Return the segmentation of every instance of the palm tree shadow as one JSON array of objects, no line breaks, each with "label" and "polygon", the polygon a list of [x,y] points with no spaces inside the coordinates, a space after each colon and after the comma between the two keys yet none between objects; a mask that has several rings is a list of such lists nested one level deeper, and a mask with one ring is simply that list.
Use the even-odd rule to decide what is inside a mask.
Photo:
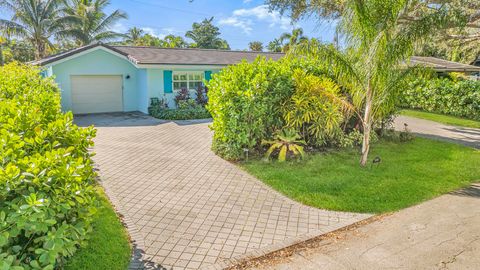
[{"label": "palm tree shadow", "polygon": [[128,270],[173,270],[173,267],[168,268],[159,264],[155,263],[147,258],[146,259],[145,251],[139,248],[137,244],[133,241],[132,246],[133,252],[130,264],[128,268]]},{"label": "palm tree shadow", "polygon": [[480,198],[480,183],[476,183],[466,188],[451,192],[448,194],[459,196],[469,197]]}]

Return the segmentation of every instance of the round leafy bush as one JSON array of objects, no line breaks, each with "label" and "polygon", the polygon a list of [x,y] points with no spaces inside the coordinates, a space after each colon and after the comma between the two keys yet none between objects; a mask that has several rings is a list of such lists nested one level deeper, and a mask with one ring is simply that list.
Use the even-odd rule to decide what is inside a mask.
[{"label": "round leafy bush", "polygon": [[52,79],[45,79],[40,76],[38,69],[17,64],[10,64],[0,68],[0,142],[1,146],[0,161],[0,269],[53,269],[63,262],[64,258],[72,255],[76,249],[86,238],[91,228],[90,224],[95,210],[95,192],[93,188],[95,181],[95,173],[92,167],[91,155],[88,150],[92,145],[92,139],[96,132],[91,128],[82,129],[73,124],[72,113],[63,114],[61,111],[59,90]]},{"label": "round leafy bush", "polygon": [[283,65],[277,62],[258,57],[253,63],[243,62],[237,65],[225,68],[219,74],[215,74],[208,84],[208,103],[206,107],[212,115],[213,121],[212,127],[215,132],[212,147],[215,152],[227,159],[235,160],[243,157],[245,149],[251,149],[260,144],[262,140],[270,137],[277,130],[281,129],[284,124],[282,116],[282,104],[293,93],[292,71],[288,65]]}]

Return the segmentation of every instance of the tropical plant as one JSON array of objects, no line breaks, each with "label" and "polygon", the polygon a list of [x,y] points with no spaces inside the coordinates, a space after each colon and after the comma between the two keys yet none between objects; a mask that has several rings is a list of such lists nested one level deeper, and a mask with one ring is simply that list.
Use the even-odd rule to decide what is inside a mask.
[{"label": "tropical plant", "polygon": [[0,68],[0,140],[1,144],[0,159],[0,269],[53,269],[60,268],[66,257],[71,256],[88,237],[91,227],[92,218],[96,210],[95,203],[96,193],[94,188],[96,176],[89,148],[93,147],[94,128],[80,128],[73,123],[72,113],[62,114],[60,102],[60,92],[54,80],[42,78],[38,69],[28,66],[12,63]]},{"label": "tropical plant", "polygon": [[[366,166],[370,145],[370,137],[374,123],[391,113],[394,109],[399,92],[406,87],[407,79],[417,68],[404,66],[405,61],[412,55],[416,43],[429,36],[433,31],[447,22],[449,13],[443,6],[432,8],[427,11],[421,10],[416,10],[413,2],[406,0],[355,0],[346,2],[339,26],[347,41],[348,49],[344,52],[338,51],[330,46],[299,46],[298,52],[304,51],[298,55],[320,58],[328,62],[332,73],[341,86],[349,90],[357,111],[362,114],[362,126],[364,136],[362,146],[361,165]],[[402,20],[407,17],[414,11],[418,20],[410,21]]]},{"label": "tropical plant", "polygon": [[282,107],[286,127],[296,130],[299,130],[301,135],[309,144],[318,146],[327,144],[342,133],[341,125],[346,120],[354,107],[341,95],[339,86],[331,79],[325,76],[319,77],[308,73],[299,69],[294,72],[293,79],[295,86],[295,91],[289,100]]},{"label": "tropical plant", "polygon": [[280,37],[280,43],[283,44],[282,51],[284,52],[288,52],[291,48],[295,46],[303,43],[309,40],[308,39],[308,38],[304,36],[304,33],[302,28],[295,28],[297,29],[293,29],[291,33],[283,33]]},{"label": "tropical plant", "polygon": [[137,27],[133,27],[129,29],[126,34],[125,33],[126,38],[125,42],[128,44],[135,45],[137,45],[139,41],[142,37],[144,34],[144,30],[141,29]]},{"label": "tropical plant", "polygon": [[64,0],[64,7],[62,11],[71,23],[67,24],[65,28],[57,33],[60,36],[73,38],[77,44],[82,46],[90,44],[94,42],[106,42],[126,37],[124,34],[115,32],[110,29],[121,19],[125,19],[128,17],[126,13],[120,10],[115,10],[110,14],[106,14],[105,10],[110,3],[110,0]]},{"label": "tropical plant", "polygon": [[4,65],[4,61],[3,48],[4,44],[6,41],[6,39],[4,37],[0,36],[0,66],[3,66]]},{"label": "tropical plant", "polygon": [[259,41],[254,41],[249,43],[249,50],[252,51],[259,52],[263,51],[263,43]]},{"label": "tropical plant", "polygon": [[220,38],[220,33],[219,28],[214,25],[213,26],[213,22],[214,16],[209,19],[205,19],[200,23],[195,22],[192,26],[192,30],[187,31],[185,35],[188,38],[193,39],[194,43],[192,47],[198,48],[211,49],[228,49],[230,48],[227,42]]},{"label": "tropical plant", "polygon": [[39,59],[43,58],[48,54],[49,50],[55,49],[51,39],[57,33],[65,23],[71,22],[71,18],[60,17],[59,0],[0,0],[0,7],[4,8],[13,14],[10,20],[0,19],[0,27],[3,31],[7,31],[10,35],[27,40],[33,47],[35,51],[35,59]]},{"label": "tropical plant", "polygon": [[278,150],[278,162],[285,162],[290,153],[291,156],[304,158],[305,155],[304,150],[302,145],[306,145],[305,141],[301,140],[301,136],[294,130],[289,129],[285,129],[275,135],[275,139],[270,141],[266,140],[262,141],[262,145],[270,145],[269,149],[265,152],[265,157],[268,161],[274,151]]},{"label": "tropical plant", "polygon": [[173,35],[167,35],[163,40],[163,46],[161,47],[172,48],[184,48],[188,47],[188,44],[182,37]]},{"label": "tropical plant", "polygon": [[208,101],[207,96],[208,91],[207,87],[203,86],[198,86],[196,90],[196,99],[195,99],[197,104],[203,106],[205,106],[206,105]]},{"label": "tropical plant", "polygon": [[174,99],[177,106],[178,106],[180,102],[190,100],[191,98],[189,90],[187,88],[183,88],[175,95],[175,99]]},{"label": "tropical plant", "polygon": [[274,40],[269,42],[267,46],[268,51],[273,52],[281,52],[283,47],[283,46],[282,42],[278,39],[274,39]]}]

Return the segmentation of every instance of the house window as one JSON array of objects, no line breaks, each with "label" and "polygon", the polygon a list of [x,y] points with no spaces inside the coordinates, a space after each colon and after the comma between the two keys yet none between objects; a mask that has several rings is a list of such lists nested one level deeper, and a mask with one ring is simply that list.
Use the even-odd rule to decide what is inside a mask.
[{"label": "house window", "polygon": [[173,75],[173,90],[178,91],[185,88],[192,91],[193,91],[199,88],[197,87],[203,86],[204,72],[174,72]]}]

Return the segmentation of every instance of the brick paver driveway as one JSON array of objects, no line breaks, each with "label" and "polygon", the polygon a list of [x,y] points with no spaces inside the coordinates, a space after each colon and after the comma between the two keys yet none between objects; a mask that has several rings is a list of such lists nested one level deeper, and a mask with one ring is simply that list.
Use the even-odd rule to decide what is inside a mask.
[{"label": "brick paver driveway", "polygon": [[81,125],[94,124],[98,130],[95,149],[95,159],[103,185],[120,213],[124,216],[137,250],[143,253],[142,260],[148,260],[147,267],[154,268],[154,263],[168,269],[194,269],[221,268],[230,265],[238,259],[259,255],[353,223],[369,216],[349,213],[325,211],[301,205],[277,193],[237,167],[212,153],[210,149],[212,133],[208,127],[208,123],[164,122],[138,114],[80,116],[75,119]]}]

